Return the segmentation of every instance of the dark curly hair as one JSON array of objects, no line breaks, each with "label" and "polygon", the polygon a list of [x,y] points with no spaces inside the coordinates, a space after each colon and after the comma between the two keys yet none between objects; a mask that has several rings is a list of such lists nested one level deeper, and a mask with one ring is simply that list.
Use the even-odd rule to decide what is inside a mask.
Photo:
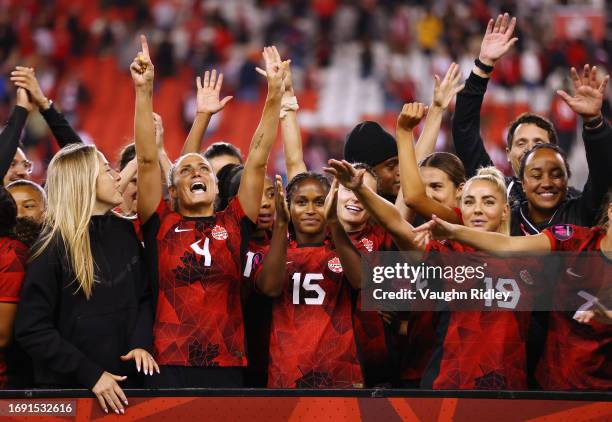
[{"label": "dark curly hair", "polygon": [[14,229],[14,237],[18,240],[25,244],[26,246],[31,247],[35,243],[39,236],[42,230],[42,224],[37,223],[33,218],[29,217],[17,217],[17,223]]},{"label": "dark curly hair", "polygon": [[526,163],[529,157],[539,150],[544,149],[548,149],[552,150],[557,153],[562,157],[567,173],[567,179],[571,178],[571,172],[567,158],[565,153],[558,145],[549,143],[551,144],[537,144],[525,154],[521,160],[519,172],[519,179],[523,181]]},{"label": "dark curly hair", "polygon": [[12,196],[5,187],[0,185],[0,236],[11,236],[14,228],[17,222],[17,206]]}]

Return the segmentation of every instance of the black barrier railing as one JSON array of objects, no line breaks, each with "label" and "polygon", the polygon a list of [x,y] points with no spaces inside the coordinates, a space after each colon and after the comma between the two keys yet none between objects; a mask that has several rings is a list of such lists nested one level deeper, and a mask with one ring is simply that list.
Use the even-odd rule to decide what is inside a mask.
[{"label": "black barrier railing", "polygon": [[[471,390],[432,390],[410,389],[353,389],[349,390],[329,389],[178,389],[124,389],[127,397],[291,397],[330,397],[383,398],[403,397],[426,398],[451,398],[543,400],[587,401],[612,402],[612,391],[590,392],[562,391],[493,391]],[[0,399],[49,398],[81,398],[94,397],[90,390],[76,389],[34,389],[30,390],[0,390]]]}]

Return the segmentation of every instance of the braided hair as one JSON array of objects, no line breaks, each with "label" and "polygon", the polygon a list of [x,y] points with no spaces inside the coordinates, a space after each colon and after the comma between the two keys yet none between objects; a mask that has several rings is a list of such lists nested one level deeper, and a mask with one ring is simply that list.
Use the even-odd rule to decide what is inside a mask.
[{"label": "braided hair", "polygon": [[[323,175],[319,173],[311,171],[307,171],[298,174],[292,178],[289,182],[286,187],[286,200],[290,211],[291,207],[291,200],[300,183],[307,180],[313,180],[319,182],[323,186],[326,196],[329,191],[331,187],[329,180]],[[288,228],[290,237],[295,239],[295,229],[290,219]]]}]

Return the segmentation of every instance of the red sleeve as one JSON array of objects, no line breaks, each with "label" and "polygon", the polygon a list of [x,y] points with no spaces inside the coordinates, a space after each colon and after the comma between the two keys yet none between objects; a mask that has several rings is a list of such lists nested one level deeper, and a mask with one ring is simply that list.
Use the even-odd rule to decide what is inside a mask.
[{"label": "red sleeve", "polygon": [[578,250],[581,243],[590,236],[591,230],[588,228],[566,224],[561,224],[546,228],[543,232],[549,239],[551,246],[551,251],[573,251]]},{"label": "red sleeve", "polygon": [[26,246],[19,242],[11,240],[9,244],[2,248],[2,252],[0,255],[0,302],[11,303],[17,303],[19,300],[19,296],[25,275],[25,267],[28,250]]},{"label": "red sleeve", "polygon": [[237,196],[233,196],[235,197],[231,198],[226,209],[222,211],[226,217],[235,220],[236,224],[240,224],[241,220],[246,217],[246,215],[243,209]]},{"label": "red sleeve", "polygon": [[462,213],[460,209],[461,208],[454,207],[453,210],[458,217],[461,225],[464,225],[464,222],[462,217]]}]

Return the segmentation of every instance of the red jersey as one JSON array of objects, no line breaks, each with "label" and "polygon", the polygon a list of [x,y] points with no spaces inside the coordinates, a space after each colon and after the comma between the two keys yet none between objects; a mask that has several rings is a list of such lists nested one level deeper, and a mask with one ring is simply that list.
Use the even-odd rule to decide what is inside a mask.
[{"label": "red jersey", "polygon": [[[8,237],[0,237],[0,302],[18,304],[21,289],[25,274],[25,267],[28,255],[28,247],[19,241]],[[6,388],[8,380],[7,377],[7,367],[4,353],[0,350],[0,389]]]},{"label": "red jersey", "polygon": [[[391,363],[385,330],[384,323],[377,311],[361,311],[361,290],[357,294],[357,300],[354,315],[354,327],[367,381],[374,384],[388,380],[392,375],[389,367]],[[348,234],[355,246],[361,253],[389,250],[392,244],[392,237],[379,225],[368,224],[359,232]]]},{"label": "red jersey", "polygon": [[355,342],[352,320],[352,310],[349,284],[344,278],[340,261],[329,242],[325,242],[322,246],[296,247],[291,243],[287,251],[287,261],[285,273],[285,287],[280,297],[276,298],[273,303],[270,345],[270,362],[268,374],[268,387],[277,388],[359,388],[363,386],[363,378]]},{"label": "red jersey", "polygon": [[[438,339],[436,348],[423,376],[422,386],[426,388],[443,389],[509,389],[518,390],[527,388],[526,371],[526,338],[531,312],[503,311],[449,311],[441,314],[437,333]],[[476,249],[451,241],[433,241],[428,245],[427,253],[433,251],[441,253],[457,253],[455,256],[449,255],[447,264],[454,261],[460,263],[463,259],[458,253],[474,253]],[[500,258],[489,263],[486,273],[520,287],[521,280],[513,276],[517,271],[510,264],[506,265]],[[448,280],[450,288],[466,290],[483,287],[487,279],[474,278],[460,283],[453,280]],[[437,256],[437,260],[447,261],[445,257]],[[525,283],[534,283],[530,275],[528,279]],[[498,281],[490,280],[493,285]]]},{"label": "red jersey", "polygon": [[[610,359],[612,348],[612,326],[593,321],[588,324],[579,323],[573,319],[574,311],[565,312],[555,311],[550,313],[546,344],[536,371],[536,379],[542,388],[552,390],[612,390],[612,363]],[[612,262],[600,252],[601,242],[606,233],[600,228],[588,228],[569,225],[560,225],[548,228],[542,232],[550,239],[551,251],[593,252],[582,256],[570,254],[564,258],[564,265],[554,287],[553,301],[558,305],[563,301],[567,303],[568,298],[575,300],[576,309],[586,302],[586,298],[579,296],[585,292],[596,297],[604,285],[612,280]]]},{"label": "red jersey", "polygon": [[156,212],[142,227],[150,269],[157,270],[158,290],[156,317],[153,328],[155,358],[160,365],[199,366],[246,366],[244,323],[240,295],[242,267],[241,263],[246,249],[246,240],[252,224],[245,214],[238,200],[233,198],[225,210],[210,217],[184,217],[169,209],[165,201],[161,201]]}]

